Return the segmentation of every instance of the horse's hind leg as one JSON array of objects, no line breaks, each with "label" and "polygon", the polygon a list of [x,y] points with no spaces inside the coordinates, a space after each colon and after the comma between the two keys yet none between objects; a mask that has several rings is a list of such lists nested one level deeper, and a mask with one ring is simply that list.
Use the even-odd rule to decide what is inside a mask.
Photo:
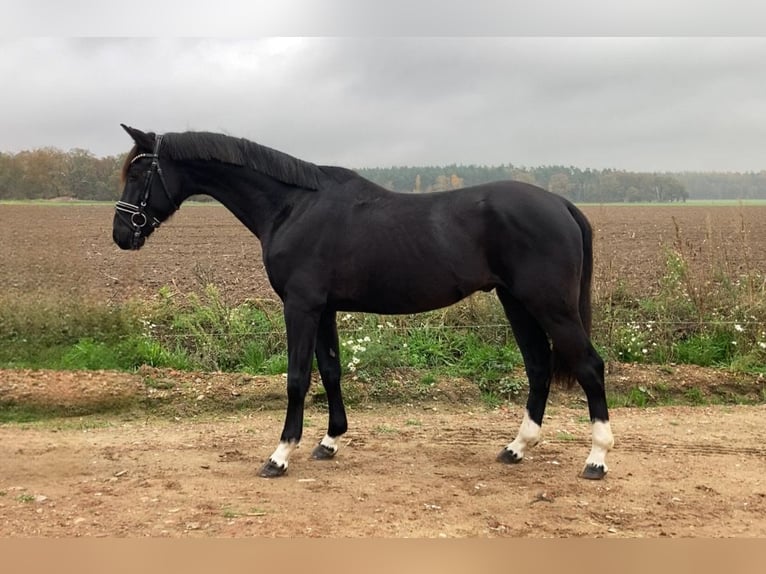
[{"label": "horse's hind leg", "polygon": [[326,309],[321,316],[317,335],[316,352],[317,363],[323,385],[326,391],[329,413],[328,432],[312,452],[312,459],[330,459],[337,453],[339,437],[347,431],[347,420],[341,392],[340,380],[341,372],[336,319],[336,312]]},{"label": "horse's hind leg", "polygon": [[605,460],[606,454],[613,446],[614,441],[609,421],[604,382],[604,362],[592,345],[579,320],[573,318],[566,320],[558,319],[553,321],[549,331],[558,360],[567,371],[573,374],[586,394],[592,428],[592,448],[581,476],[588,479],[602,479],[608,470]]},{"label": "horse's hind leg", "polygon": [[516,340],[524,360],[525,368],[529,383],[529,393],[523,419],[516,438],[499,453],[496,460],[506,463],[517,463],[522,460],[527,449],[533,447],[539,441],[544,413],[550,388],[552,372],[551,350],[547,335],[535,318],[504,288],[498,288],[497,293],[510,323]]}]

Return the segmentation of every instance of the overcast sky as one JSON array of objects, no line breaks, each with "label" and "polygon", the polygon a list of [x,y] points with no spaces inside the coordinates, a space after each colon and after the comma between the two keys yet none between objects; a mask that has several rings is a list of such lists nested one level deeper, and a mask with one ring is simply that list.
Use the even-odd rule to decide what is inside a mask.
[{"label": "overcast sky", "polygon": [[766,37],[705,37],[415,37],[405,34],[397,36],[353,37],[181,38],[25,37],[0,39],[0,151],[11,152],[37,147],[86,148],[100,156],[126,152],[131,144],[119,122],[154,131],[210,130],[245,137],[316,163],[361,167],[462,163],[531,166],[556,164],[649,171],[758,171],[766,169]]}]

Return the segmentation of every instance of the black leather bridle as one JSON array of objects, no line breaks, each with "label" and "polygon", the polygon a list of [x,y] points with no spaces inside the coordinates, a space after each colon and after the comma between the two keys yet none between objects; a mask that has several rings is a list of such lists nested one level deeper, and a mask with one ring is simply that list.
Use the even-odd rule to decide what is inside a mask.
[{"label": "black leather bridle", "polygon": [[146,158],[153,159],[150,167],[146,173],[144,188],[141,198],[140,203],[136,205],[122,201],[117,202],[115,208],[119,217],[125,220],[125,214],[129,217],[128,222],[133,228],[133,245],[138,246],[143,228],[150,224],[152,228],[158,228],[161,222],[157,218],[147,214],[146,209],[149,199],[155,174],[159,176],[161,186],[174,210],[178,210],[178,206],[170,195],[162,170],[159,164],[159,153],[163,135],[157,135],[153,153],[142,153],[137,155],[131,160],[130,165],[138,160]]}]

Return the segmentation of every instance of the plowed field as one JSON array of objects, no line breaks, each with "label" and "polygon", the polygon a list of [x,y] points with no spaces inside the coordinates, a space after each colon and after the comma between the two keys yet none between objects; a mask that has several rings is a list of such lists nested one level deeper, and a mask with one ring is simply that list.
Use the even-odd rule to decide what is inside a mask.
[{"label": "plowed field", "polygon": [[[152,298],[163,285],[174,285],[183,290],[191,289],[206,281],[215,281],[233,303],[249,298],[273,297],[263,268],[259,241],[227,211],[219,206],[193,205],[183,208],[151,237],[143,249],[137,252],[122,252],[112,243],[111,232],[113,208],[105,205],[63,206],[27,205],[0,205],[0,262],[0,285],[5,294],[15,295],[94,297],[100,300],[120,301],[132,298]],[[703,264],[711,261],[722,262],[734,275],[739,270],[766,269],[766,206],[680,206],[585,206],[584,210],[596,229],[595,270],[594,284],[597,291],[620,281],[627,289],[640,293],[655,289],[664,271],[665,250],[679,240],[691,259]]]}]

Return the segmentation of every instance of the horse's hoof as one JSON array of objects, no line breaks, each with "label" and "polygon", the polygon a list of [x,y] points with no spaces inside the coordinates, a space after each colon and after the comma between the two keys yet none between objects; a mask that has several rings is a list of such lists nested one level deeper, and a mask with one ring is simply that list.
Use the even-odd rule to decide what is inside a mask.
[{"label": "horse's hoof", "polygon": [[514,452],[506,448],[505,448],[496,456],[496,461],[507,464],[516,464],[520,463],[524,459]]},{"label": "horse's hoof", "polygon": [[606,468],[603,465],[589,464],[585,466],[585,467],[582,473],[582,478],[590,480],[600,480],[605,477],[607,472]]},{"label": "horse's hoof", "polygon": [[270,458],[261,468],[259,472],[259,476],[265,478],[275,478],[281,476],[285,474],[287,470],[286,464],[281,466],[274,463]]},{"label": "horse's hoof", "polygon": [[333,449],[324,445],[320,443],[314,449],[311,454],[311,458],[315,460],[328,460],[334,457],[338,449]]}]

